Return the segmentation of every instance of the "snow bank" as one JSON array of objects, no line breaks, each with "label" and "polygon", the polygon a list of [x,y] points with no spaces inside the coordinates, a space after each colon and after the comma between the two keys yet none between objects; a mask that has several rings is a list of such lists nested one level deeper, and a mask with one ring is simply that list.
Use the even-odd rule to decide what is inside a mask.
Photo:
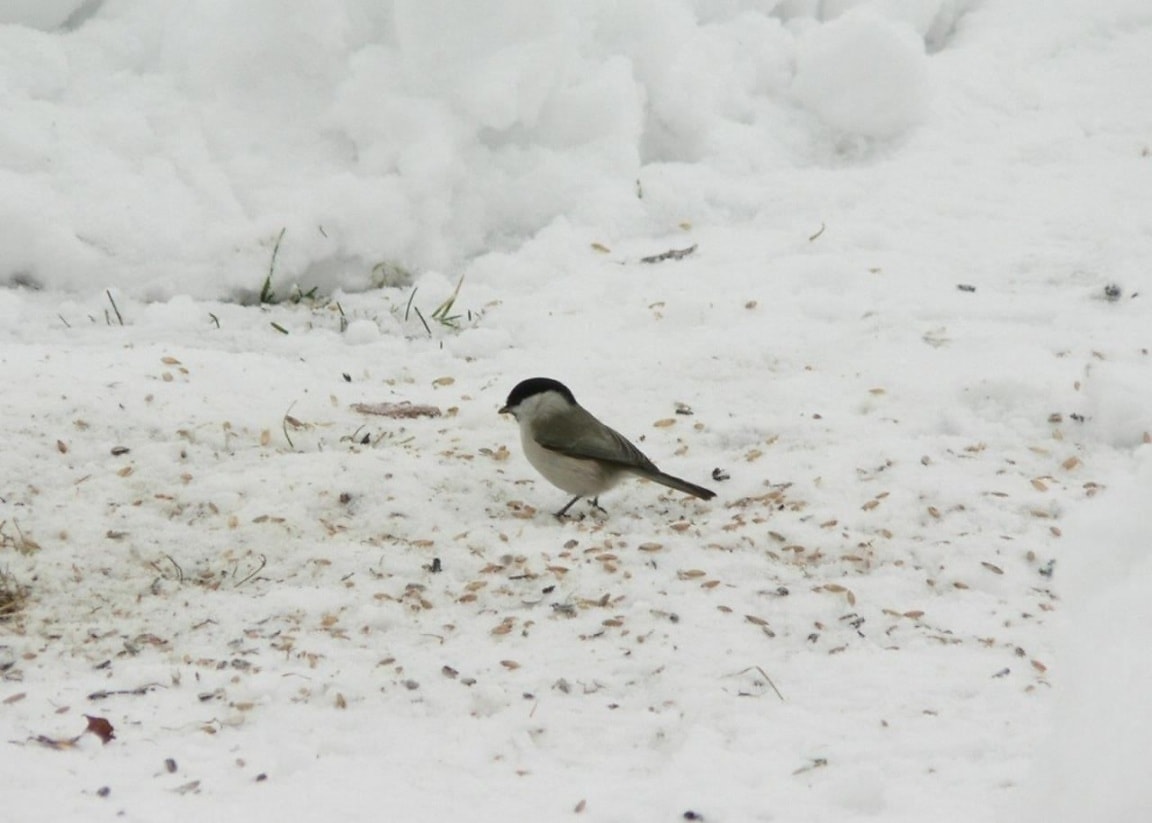
[{"label": "snow bank", "polygon": [[1152,819],[1152,789],[1147,780],[1149,741],[1152,737],[1152,715],[1147,711],[1148,684],[1152,682],[1152,602],[1147,595],[1152,583],[1152,550],[1147,513],[1148,493],[1152,486],[1152,446],[1139,449],[1133,474],[1099,496],[1098,501],[1082,510],[1068,528],[1069,545],[1057,570],[1067,601],[1059,645],[1058,698],[1053,717],[1054,730],[1035,767],[1027,820],[1061,823],[1086,820],[1137,821]]},{"label": "snow bank", "polygon": [[668,230],[667,204],[638,196],[637,181],[645,169],[697,194],[726,167],[772,169],[829,126],[853,136],[892,138],[912,128],[925,114],[929,68],[922,49],[949,29],[963,6],[954,2],[831,4],[706,0],[542,3],[508,0],[463,4],[437,0],[308,0],[287,6],[270,0],[233,4],[204,0],[173,6],[135,0],[6,4],[0,17],[0,103],[6,114],[0,144],[0,283],[83,290],[116,285],[138,296],[250,297],[260,289],[281,229],[275,274],[278,287],[363,289],[388,279],[382,272],[451,266],[487,248],[513,246],[561,215],[614,236]]}]

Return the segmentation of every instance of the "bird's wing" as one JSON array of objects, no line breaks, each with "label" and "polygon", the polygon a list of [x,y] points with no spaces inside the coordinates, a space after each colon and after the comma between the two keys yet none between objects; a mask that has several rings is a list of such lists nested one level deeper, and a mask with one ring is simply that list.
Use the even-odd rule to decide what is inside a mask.
[{"label": "bird's wing", "polygon": [[543,447],[576,459],[594,459],[616,464],[623,468],[652,472],[659,471],[649,458],[621,434],[597,421],[590,413],[580,408],[579,413],[568,422],[558,424],[555,419],[549,421],[547,436],[536,433],[536,440]]}]

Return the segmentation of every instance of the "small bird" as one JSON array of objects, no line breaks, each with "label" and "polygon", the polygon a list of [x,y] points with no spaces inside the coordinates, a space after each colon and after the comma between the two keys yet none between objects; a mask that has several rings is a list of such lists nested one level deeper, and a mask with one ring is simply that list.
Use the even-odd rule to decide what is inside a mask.
[{"label": "small bird", "polygon": [[593,505],[599,508],[598,496],[629,475],[640,476],[704,500],[714,498],[714,492],[663,472],[624,436],[604,424],[577,403],[571,391],[560,382],[549,378],[536,377],[522,381],[513,388],[499,413],[510,413],[519,423],[523,450],[531,465],[552,484],[574,496],[555,516],[562,518],[573,504],[583,497],[591,497]]}]

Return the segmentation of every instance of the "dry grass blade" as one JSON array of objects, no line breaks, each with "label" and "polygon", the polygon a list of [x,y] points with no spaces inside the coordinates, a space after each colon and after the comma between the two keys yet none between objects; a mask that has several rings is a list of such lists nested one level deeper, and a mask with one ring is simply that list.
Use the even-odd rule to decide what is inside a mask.
[{"label": "dry grass blade", "polygon": [[743,675],[749,672],[754,671],[758,673],[781,701],[786,702],[784,697],[771,678],[760,665],[753,665],[732,674],[728,677],[735,677]]},{"label": "dry grass blade", "polygon": [[442,415],[441,410],[435,406],[420,404],[415,404],[405,401],[398,403],[383,402],[377,403],[354,403],[351,408],[355,411],[362,414],[383,416],[398,419],[408,419],[422,417],[438,417]]},{"label": "dry grass blade", "polygon": [[452,315],[450,313],[460,292],[464,278],[463,273],[457,283],[451,295],[432,312],[432,318],[441,324],[454,328],[458,326],[460,315]]}]

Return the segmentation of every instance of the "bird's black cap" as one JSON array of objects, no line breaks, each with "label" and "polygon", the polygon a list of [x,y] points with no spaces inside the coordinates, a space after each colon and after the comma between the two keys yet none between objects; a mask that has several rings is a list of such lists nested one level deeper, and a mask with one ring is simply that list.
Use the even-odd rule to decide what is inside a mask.
[{"label": "bird's black cap", "polygon": [[504,412],[516,407],[527,398],[544,392],[553,391],[564,397],[569,403],[576,404],[575,398],[572,393],[565,385],[554,379],[541,377],[534,377],[522,381],[515,386],[509,394],[505,405],[501,411]]}]

